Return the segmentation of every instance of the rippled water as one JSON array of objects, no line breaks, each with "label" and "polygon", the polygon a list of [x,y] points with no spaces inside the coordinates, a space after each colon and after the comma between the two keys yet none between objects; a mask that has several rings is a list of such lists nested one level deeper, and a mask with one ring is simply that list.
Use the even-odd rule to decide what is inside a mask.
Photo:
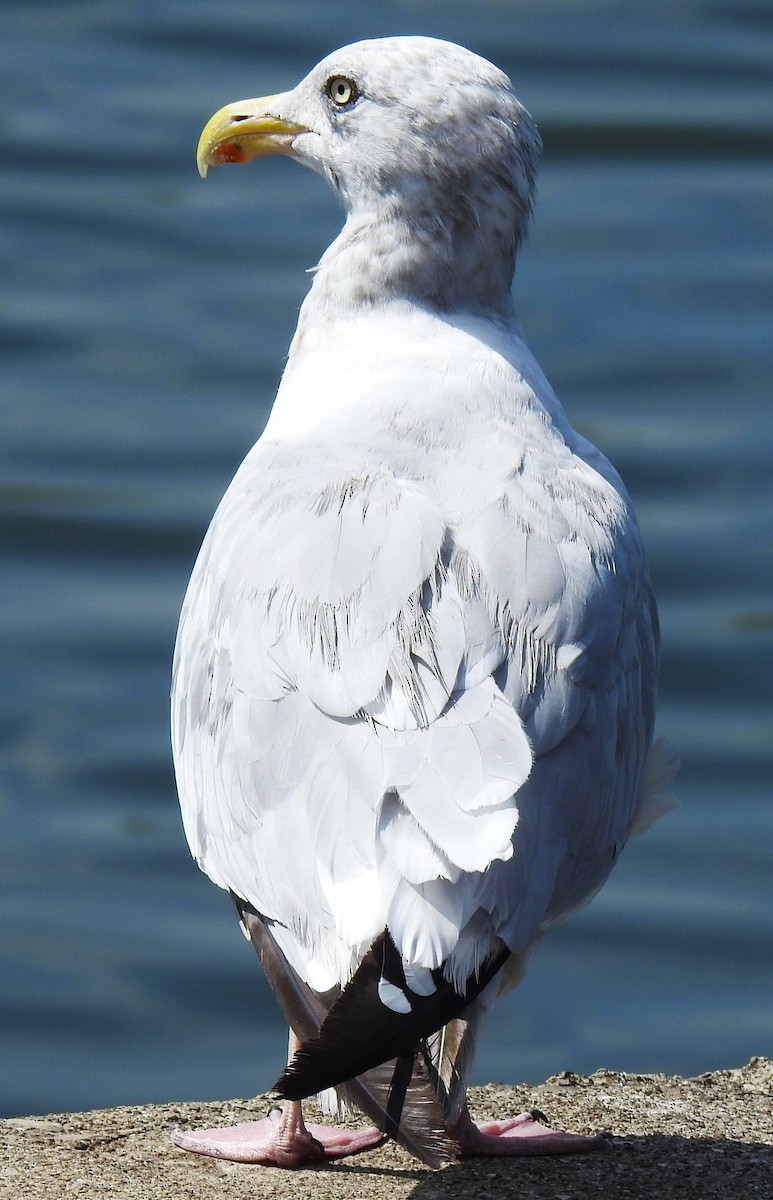
[{"label": "rippled water", "polygon": [[593,907],[548,937],[524,986],[498,1009],[477,1063],[477,1079],[535,1079],[569,1067],[697,1072],[773,1051],[773,886],[771,879],[773,450],[771,432],[773,212],[773,7],[770,3],[420,2],[379,4],[235,1],[6,3],[0,12],[0,219],[0,503],[2,664],[0,794],[0,1112],[10,1114],[163,1099],[250,1094],[270,1084],[283,1060],[284,1028],[226,901],[193,867],[180,832],[166,733],[168,672],[177,614],[192,561],[214,505],[266,417],[307,280],[304,274],[337,230],[341,217],[321,181],[284,160],[214,173],[204,186],[192,161],[200,126],[225,100],[287,88],[335,44],[388,32],[424,32],[464,42],[509,70],[545,137],[536,227],[519,267],[517,298],[533,346],[577,425],[602,446],[625,475],[639,508],[661,605],[664,657],[660,726],[681,752],[680,809],[629,851]]}]

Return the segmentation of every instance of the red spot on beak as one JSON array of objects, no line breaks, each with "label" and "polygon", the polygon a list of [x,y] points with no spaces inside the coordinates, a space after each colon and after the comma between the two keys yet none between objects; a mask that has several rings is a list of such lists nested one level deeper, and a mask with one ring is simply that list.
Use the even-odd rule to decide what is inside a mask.
[{"label": "red spot on beak", "polygon": [[216,164],[227,163],[245,163],[247,159],[243,149],[235,142],[226,141],[222,143],[210,153],[211,161]]}]

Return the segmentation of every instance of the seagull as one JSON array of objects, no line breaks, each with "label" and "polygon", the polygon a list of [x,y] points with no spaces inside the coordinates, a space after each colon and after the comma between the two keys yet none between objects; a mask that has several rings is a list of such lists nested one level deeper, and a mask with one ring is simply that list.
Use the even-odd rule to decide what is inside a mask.
[{"label": "seagull", "polygon": [[[498,997],[518,983],[543,932],[599,890],[630,835],[659,816],[663,761],[652,744],[658,652],[657,616],[637,522],[621,478],[599,450],[575,432],[524,340],[511,295],[516,255],[531,216],[540,137],[505,73],[465,48],[424,36],[358,41],[330,54],[290,92],[226,105],[205,126],[198,148],[199,169],[282,153],[323,175],[346,209],[344,228],[315,267],[269,421],[235,475],[207,532],[184,600],[174,658],[172,712],[174,761],[185,831],[197,865],[232,897],[290,1027],[288,1066],[274,1087],[276,1103],[262,1119],[228,1128],[174,1133],[177,1146],[217,1157],[290,1166],[356,1154],[390,1137],[431,1168],[461,1156],[566,1153],[598,1148],[603,1139],[550,1128],[538,1113],[478,1124],[467,1107],[467,1086],[480,1024]],[[305,1123],[301,1101],[319,1093],[331,1114],[354,1107],[374,1123],[364,1130]]]}]

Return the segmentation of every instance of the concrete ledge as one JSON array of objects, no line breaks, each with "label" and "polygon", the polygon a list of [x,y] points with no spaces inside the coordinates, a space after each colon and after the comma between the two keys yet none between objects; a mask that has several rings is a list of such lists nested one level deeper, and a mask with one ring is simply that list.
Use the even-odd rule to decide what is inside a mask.
[{"label": "concrete ledge", "polygon": [[270,1168],[227,1164],[186,1154],[170,1144],[169,1131],[175,1126],[192,1127],[252,1119],[266,1111],[266,1100],[157,1105],[0,1121],[0,1198],[11,1200],[65,1200],[80,1196],[95,1200],[255,1200],[298,1197],[391,1200],[413,1197],[417,1200],[490,1200],[514,1196],[537,1200],[579,1200],[599,1194],[606,1200],[740,1200],[773,1198],[773,1062],[757,1057],[742,1069],[714,1072],[689,1080],[659,1075],[635,1076],[601,1070],[589,1078],[566,1073],[535,1087],[488,1086],[471,1090],[475,1116],[505,1116],[532,1106],[541,1109],[553,1123],[580,1132],[607,1130],[611,1136],[606,1151],[569,1158],[471,1160],[430,1173],[392,1145],[328,1167],[291,1172]]}]

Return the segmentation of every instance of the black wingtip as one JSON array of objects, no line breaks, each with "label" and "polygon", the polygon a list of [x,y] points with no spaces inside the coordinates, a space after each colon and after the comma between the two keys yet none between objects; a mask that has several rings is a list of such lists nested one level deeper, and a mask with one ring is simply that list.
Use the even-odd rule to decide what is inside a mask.
[{"label": "black wingtip", "polygon": [[[385,1063],[358,1077],[337,1085],[340,1094],[369,1117],[376,1125],[411,1154],[431,1169],[438,1169],[458,1158],[459,1149],[447,1133],[441,1093],[433,1082],[424,1053],[415,1060],[411,1057]],[[287,1019],[299,1037],[309,1039],[317,1032],[328,1010],[290,966],[272,936],[270,922],[246,902],[233,896],[242,923],[248,931]]]},{"label": "black wingtip", "polygon": [[410,1004],[410,1012],[397,1012],[385,1005],[379,997],[379,980],[402,970],[399,955],[386,931],[378,938],[325,1018],[317,1034],[302,1044],[275,1085],[275,1090],[286,1099],[299,1100],[356,1077],[392,1059],[412,1058],[421,1042],[461,1013],[495,975],[509,954],[505,947],[485,965],[477,976],[470,978],[462,995],[444,977],[441,968],[432,973],[436,991],[427,997],[410,991],[402,975],[402,990]]},{"label": "black wingtip", "polygon": [[[389,1137],[430,1169],[437,1170],[458,1160],[461,1149],[448,1133],[440,1099],[423,1062],[410,1054],[385,1064],[339,1086],[340,1093],[361,1109]],[[273,1091],[268,1095],[277,1099],[290,1098]]]}]

